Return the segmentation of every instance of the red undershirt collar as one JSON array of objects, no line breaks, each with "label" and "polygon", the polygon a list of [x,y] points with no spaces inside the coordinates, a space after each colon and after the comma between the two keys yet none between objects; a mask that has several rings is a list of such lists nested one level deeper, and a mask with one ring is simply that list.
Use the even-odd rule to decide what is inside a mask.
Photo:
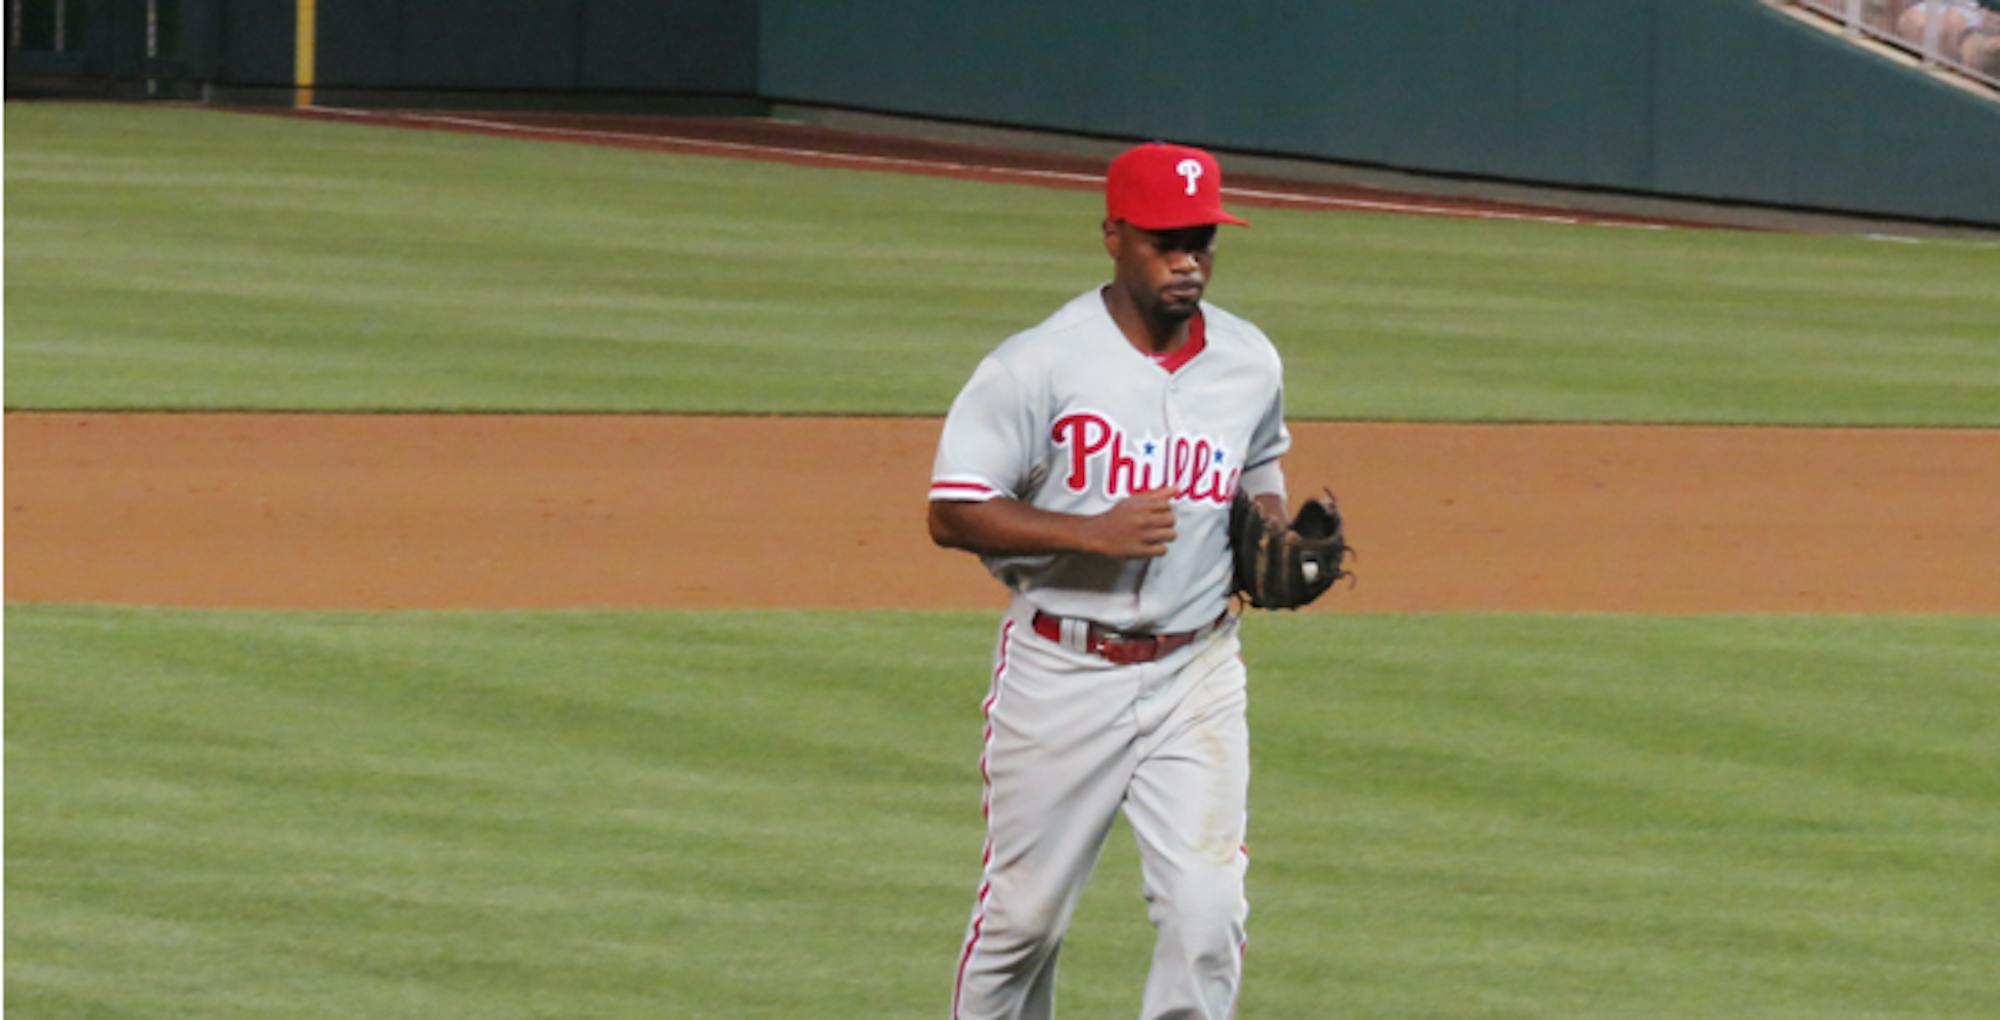
[{"label": "red undershirt collar", "polygon": [[1189,321],[1188,334],[1184,343],[1170,352],[1150,354],[1146,356],[1170,374],[1175,372],[1189,362],[1205,348],[1205,319],[1201,311],[1198,309]]}]

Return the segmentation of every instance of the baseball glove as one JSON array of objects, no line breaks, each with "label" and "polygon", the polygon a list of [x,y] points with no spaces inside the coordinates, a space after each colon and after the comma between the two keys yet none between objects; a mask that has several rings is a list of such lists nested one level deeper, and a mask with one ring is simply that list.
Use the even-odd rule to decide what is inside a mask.
[{"label": "baseball glove", "polygon": [[1345,541],[1342,517],[1331,493],[1306,501],[1289,525],[1265,516],[1248,495],[1238,490],[1232,504],[1229,531],[1234,567],[1234,591],[1245,595],[1252,607],[1267,609],[1295,609],[1315,600],[1347,573],[1343,563],[1351,551]]}]

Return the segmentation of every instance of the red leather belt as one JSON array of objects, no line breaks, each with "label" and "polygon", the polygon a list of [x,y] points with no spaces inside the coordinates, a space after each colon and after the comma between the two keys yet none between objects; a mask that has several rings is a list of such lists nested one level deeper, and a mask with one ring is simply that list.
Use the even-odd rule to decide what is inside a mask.
[{"label": "red leather belt", "polygon": [[[1031,621],[1032,628],[1037,635],[1071,649],[1097,655],[1116,664],[1133,664],[1153,661],[1213,633],[1229,616],[1227,610],[1205,626],[1187,631],[1157,634],[1136,634],[1110,630],[1090,621],[1062,618],[1037,610]],[[1074,637],[1065,641],[1066,629]]]}]

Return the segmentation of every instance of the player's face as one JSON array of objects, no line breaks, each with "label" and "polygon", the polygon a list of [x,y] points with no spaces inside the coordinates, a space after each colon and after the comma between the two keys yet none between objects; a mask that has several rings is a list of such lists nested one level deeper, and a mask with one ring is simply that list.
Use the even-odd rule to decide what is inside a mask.
[{"label": "player's face", "polygon": [[1114,259],[1116,282],[1148,317],[1174,321],[1190,318],[1197,310],[1213,269],[1217,228],[1209,225],[1162,231],[1145,230],[1120,221],[1106,225],[1106,248]]}]

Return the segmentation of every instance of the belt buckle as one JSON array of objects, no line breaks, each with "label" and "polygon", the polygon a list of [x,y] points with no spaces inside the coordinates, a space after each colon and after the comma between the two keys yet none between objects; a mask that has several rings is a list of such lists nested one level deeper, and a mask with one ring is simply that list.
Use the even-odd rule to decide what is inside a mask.
[{"label": "belt buckle", "polygon": [[1107,660],[1120,665],[1150,661],[1158,657],[1157,651],[1159,639],[1154,635],[1130,636],[1108,632],[1100,641],[1099,654]]}]

